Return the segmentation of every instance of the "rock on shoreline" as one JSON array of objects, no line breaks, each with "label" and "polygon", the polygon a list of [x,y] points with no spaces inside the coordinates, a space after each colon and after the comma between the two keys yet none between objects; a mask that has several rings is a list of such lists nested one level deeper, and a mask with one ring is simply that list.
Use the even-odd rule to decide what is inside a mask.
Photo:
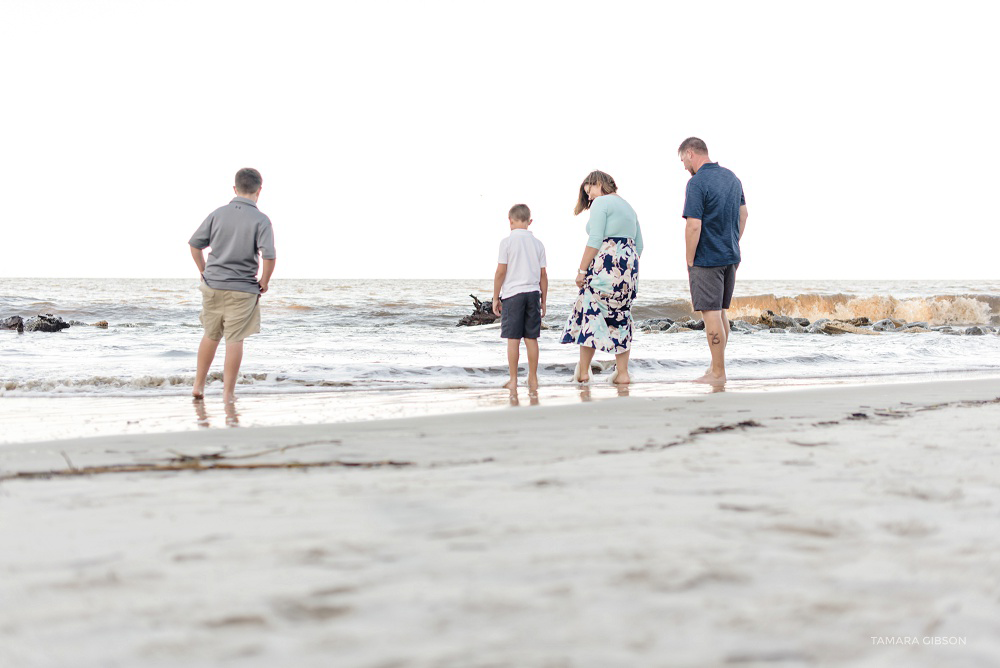
[{"label": "rock on shoreline", "polygon": [[38,331],[45,332],[57,332],[72,326],[59,317],[48,314],[40,314],[25,320],[16,315],[0,320],[0,329],[11,330],[16,330],[18,333]]},{"label": "rock on shoreline", "polygon": [[[843,320],[833,320],[824,318],[811,322],[806,318],[776,314],[768,309],[756,316],[744,316],[730,320],[732,332],[751,334],[756,332],[836,335],[853,334],[872,336],[882,333],[902,333],[915,334],[935,332],[951,335],[968,335],[973,336],[1000,335],[1000,327],[987,325],[975,325],[966,327],[949,325],[933,326],[924,321],[912,322],[888,318],[874,322],[864,316]],[[655,332],[674,333],[704,329],[704,321],[689,319],[675,322],[667,317],[636,322],[636,326],[643,332]]]}]

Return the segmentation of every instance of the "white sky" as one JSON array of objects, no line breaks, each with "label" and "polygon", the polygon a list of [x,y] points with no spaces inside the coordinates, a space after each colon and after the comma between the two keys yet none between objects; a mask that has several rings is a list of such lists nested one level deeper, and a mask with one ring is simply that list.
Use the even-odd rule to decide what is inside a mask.
[{"label": "white sky", "polygon": [[551,277],[572,279],[584,246],[586,215],[571,215],[578,185],[592,168],[608,171],[639,214],[647,247],[640,266],[643,278],[684,278],[682,206],[686,175],[675,155],[678,143],[691,134],[706,140],[713,158],[742,179],[750,212],[741,279],[996,278],[1000,113],[997,100],[998,13],[993,2],[475,2],[183,2],[0,0],[3,238],[2,276],[195,276],[186,241],[208,212],[230,200],[233,175],[240,166],[257,166],[265,178],[260,207],[275,223],[279,277],[467,278],[492,276],[509,206],[525,201],[533,210],[533,232],[546,244]]}]

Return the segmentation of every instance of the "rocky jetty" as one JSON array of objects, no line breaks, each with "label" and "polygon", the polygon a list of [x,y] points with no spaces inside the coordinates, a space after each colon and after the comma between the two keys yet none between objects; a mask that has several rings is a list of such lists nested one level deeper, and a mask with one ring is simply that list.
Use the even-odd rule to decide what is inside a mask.
[{"label": "rocky jetty", "polygon": [[24,331],[56,332],[70,327],[70,324],[66,322],[60,317],[49,314],[40,314],[40,315],[28,318],[24,323]]},{"label": "rocky jetty", "polygon": [[[806,318],[776,314],[770,310],[763,310],[759,316],[749,315],[730,320],[731,330],[735,333],[751,334],[761,332],[776,334],[812,334],[835,335],[851,334],[872,336],[884,333],[898,333],[917,334],[935,332],[951,335],[966,335],[971,336],[1000,335],[1000,326],[992,325],[957,326],[948,325],[934,326],[924,321],[911,322],[890,318],[874,321],[865,316],[842,320],[821,319],[811,322]],[[704,329],[704,321],[690,319],[675,321],[668,318],[655,318],[635,323],[642,332],[677,333]]]},{"label": "rocky jetty", "polygon": [[19,316],[16,315],[0,320],[0,330],[15,330],[19,333],[23,333],[24,327],[23,319]]},{"label": "rocky jetty", "polygon": [[42,314],[30,317],[25,320],[18,316],[13,316],[0,320],[0,329],[11,330],[15,330],[21,333],[26,331],[55,332],[68,328],[72,325],[59,317],[51,314]]},{"label": "rocky jetty", "polygon": [[471,326],[491,324],[497,321],[498,317],[492,312],[492,300],[481,301],[474,295],[470,295],[473,301],[474,309],[472,314],[464,317],[458,322],[457,326]]}]

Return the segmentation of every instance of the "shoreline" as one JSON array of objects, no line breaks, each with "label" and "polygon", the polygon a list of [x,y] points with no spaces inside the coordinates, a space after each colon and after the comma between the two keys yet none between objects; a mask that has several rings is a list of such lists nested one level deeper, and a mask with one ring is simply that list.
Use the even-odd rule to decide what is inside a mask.
[{"label": "shoreline", "polygon": [[[221,388],[210,387],[203,404],[192,403],[188,391],[172,393],[40,396],[0,396],[0,451],[17,444],[134,434],[189,433],[211,429],[235,427],[256,428],[365,422],[502,410],[517,407],[550,407],[622,397],[646,398],[698,396],[714,392],[713,388],[688,381],[638,382],[622,390],[606,383],[607,372],[600,372],[587,386],[579,387],[571,383],[543,384],[534,397],[523,385],[513,400],[504,388],[460,387],[378,389],[239,394],[235,410],[226,410],[221,401]],[[735,393],[759,393],[792,392],[813,388],[886,386],[1000,378],[996,371],[963,372],[802,378],[730,380],[725,391]]]},{"label": "shoreline", "polygon": [[[74,467],[188,462],[182,470],[0,479],[0,588],[0,664],[27,666],[179,665],[467,667],[775,665],[983,666],[1000,662],[1000,538],[991,530],[1000,508],[996,427],[1000,422],[1000,381],[989,379],[801,389],[779,393],[727,392],[694,396],[613,398],[601,402],[351,423],[118,436],[0,447],[0,477]],[[964,643],[889,643],[885,638],[965,638]],[[280,467],[206,470],[218,463]]]}]

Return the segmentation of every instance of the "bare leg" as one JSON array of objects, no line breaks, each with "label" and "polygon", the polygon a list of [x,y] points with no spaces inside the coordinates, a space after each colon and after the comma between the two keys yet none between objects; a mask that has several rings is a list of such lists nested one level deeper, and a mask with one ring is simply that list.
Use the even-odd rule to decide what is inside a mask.
[{"label": "bare leg", "polygon": [[204,389],[208,373],[216,353],[219,341],[203,336],[199,346],[197,358],[197,369],[192,392],[192,396],[196,399],[200,399],[204,397]]},{"label": "bare leg", "polygon": [[630,378],[628,368],[629,359],[630,355],[630,351],[615,355],[616,363],[617,376],[614,381],[616,385],[625,385],[630,383]]},{"label": "bare leg", "polygon": [[[729,337],[731,331],[730,322],[727,316],[727,312],[724,310],[721,311],[722,319],[726,335],[725,340],[723,346],[724,350],[727,346]],[[705,370],[705,375],[710,375],[712,371],[711,365]]]},{"label": "bare leg", "polygon": [[223,395],[224,403],[230,403],[235,401],[235,386],[243,355],[244,343],[242,340],[234,343],[227,341],[225,347],[224,380],[224,393]]},{"label": "bare leg", "polygon": [[508,389],[514,389],[517,385],[517,379],[519,359],[519,353],[520,339],[507,339],[507,354],[510,377],[509,381],[502,386]]},{"label": "bare leg", "polygon": [[524,340],[527,353],[529,368],[529,375],[528,379],[529,389],[537,389],[538,385],[537,371],[539,356],[539,348],[537,339],[533,339],[525,338]]},{"label": "bare leg", "polygon": [[580,345],[580,359],[579,363],[580,367],[580,382],[585,382],[590,379],[591,363],[596,353],[596,349],[591,347]]},{"label": "bare leg", "polygon": [[725,360],[725,349],[728,339],[728,332],[724,322],[725,318],[722,311],[703,311],[702,315],[705,323],[705,332],[711,355],[711,365],[707,373],[694,381],[716,385],[726,383]]}]

